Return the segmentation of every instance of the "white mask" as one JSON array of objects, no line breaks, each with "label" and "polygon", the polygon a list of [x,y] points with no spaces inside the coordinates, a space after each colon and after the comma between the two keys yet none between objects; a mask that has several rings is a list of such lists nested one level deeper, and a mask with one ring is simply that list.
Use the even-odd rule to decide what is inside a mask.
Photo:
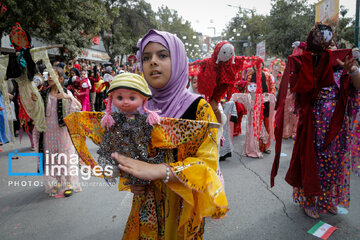
[{"label": "white mask", "polygon": [[256,83],[249,83],[247,88],[250,93],[256,93]]},{"label": "white mask", "polygon": [[327,30],[321,30],[321,33],[325,41],[325,42],[329,43],[333,36],[333,33],[331,31]]}]

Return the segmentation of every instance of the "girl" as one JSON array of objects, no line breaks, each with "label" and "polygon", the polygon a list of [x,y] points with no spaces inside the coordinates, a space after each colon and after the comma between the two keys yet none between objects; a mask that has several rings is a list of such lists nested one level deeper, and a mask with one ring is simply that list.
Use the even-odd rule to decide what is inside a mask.
[{"label": "girl", "polygon": [[86,70],[82,70],[81,72],[81,76],[79,92],[78,99],[82,106],[82,111],[91,111],[90,98],[89,93],[90,95],[91,85],[91,84],[88,78],[87,77],[87,72]]},{"label": "girl", "polygon": [[[166,164],[151,164],[126,157],[115,152],[111,155],[119,164],[119,169],[141,179],[152,180],[151,184],[143,186],[131,185],[131,191],[135,194],[131,212],[128,220],[123,239],[203,239],[204,227],[204,217],[223,218],[228,210],[227,200],[221,184],[216,174],[217,164],[217,145],[216,138],[217,130],[211,128],[200,142],[189,142],[173,150],[168,151],[165,157]],[[189,93],[185,88],[188,81],[188,61],[184,46],[180,39],[169,33],[154,30],[150,30],[138,43],[139,50],[138,57],[141,61],[144,76],[152,92],[152,98],[146,105],[151,110],[161,110],[161,116],[166,117],[200,120],[215,122],[216,118],[209,104],[201,97]]]},{"label": "girl", "polygon": [[78,97],[80,90],[80,81],[81,83],[80,76],[80,71],[76,68],[72,68],[70,71],[70,77],[67,86],[66,86],[69,91],[71,91],[74,96],[78,99]]},{"label": "girl", "polygon": [[[72,93],[64,88],[64,93],[58,93],[58,89],[51,77],[49,74],[49,88],[41,92],[42,97],[45,105],[46,126],[47,131],[40,133],[35,129],[34,133],[37,152],[42,152],[49,156],[49,162],[44,161],[45,166],[44,170],[45,186],[45,190],[50,196],[63,197],[66,190],[69,195],[74,191],[76,192],[81,191],[78,176],[70,176],[70,170],[78,164],[69,159],[76,153],[63,119],[66,115],[72,112],[81,110],[81,104],[73,97]],[[54,70],[58,77],[60,83],[63,84],[65,74],[63,69],[56,67]],[[65,155],[61,157],[56,156],[59,154]],[[55,156],[54,160],[52,162],[52,156]],[[33,95],[33,100],[37,100]],[[45,170],[49,168],[49,172]]]}]

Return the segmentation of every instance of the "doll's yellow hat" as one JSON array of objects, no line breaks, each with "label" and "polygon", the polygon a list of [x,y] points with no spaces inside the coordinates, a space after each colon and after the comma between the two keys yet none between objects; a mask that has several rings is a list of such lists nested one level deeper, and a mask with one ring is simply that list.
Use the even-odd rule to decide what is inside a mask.
[{"label": "doll's yellow hat", "polygon": [[138,92],[144,96],[150,98],[152,95],[151,90],[150,90],[146,81],[144,78],[137,74],[131,73],[124,73],[122,74],[116,75],[111,82],[108,90],[107,93],[109,93],[117,89],[126,89],[133,90]]}]

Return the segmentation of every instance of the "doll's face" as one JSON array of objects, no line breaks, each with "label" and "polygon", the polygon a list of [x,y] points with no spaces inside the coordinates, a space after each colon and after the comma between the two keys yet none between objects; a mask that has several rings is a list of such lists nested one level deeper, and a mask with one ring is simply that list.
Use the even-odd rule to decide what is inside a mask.
[{"label": "doll's face", "polygon": [[133,90],[125,89],[116,89],[112,94],[112,102],[116,108],[120,111],[124,113],[132,113],[136,112],[138,108],[142,105],[145,100],[145,97],[139,93]]},{"label": "doll's face", "polygon": [[248,86],[248,90],[250,93],[254,92],[255,94],[256,90],[256,83],[249,83]]}]

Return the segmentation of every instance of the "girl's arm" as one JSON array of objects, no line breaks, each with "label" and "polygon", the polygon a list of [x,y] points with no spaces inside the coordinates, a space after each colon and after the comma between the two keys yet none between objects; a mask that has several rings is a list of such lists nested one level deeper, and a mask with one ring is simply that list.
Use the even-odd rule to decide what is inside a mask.
[{"label": "girl's arm", "polygon": [[121,155],[116,152],[111,154],[111,157],[119,163],[118,168],[123,171],[128,173],[138,178],[145,180],[152,180],[150,181],[159,180],[165,180],[167,177],[167,172],[169,172],[169,177],[168,182],[180,182],[175,176],[168,165],[164,164],[152,164],[137,160]]}]

